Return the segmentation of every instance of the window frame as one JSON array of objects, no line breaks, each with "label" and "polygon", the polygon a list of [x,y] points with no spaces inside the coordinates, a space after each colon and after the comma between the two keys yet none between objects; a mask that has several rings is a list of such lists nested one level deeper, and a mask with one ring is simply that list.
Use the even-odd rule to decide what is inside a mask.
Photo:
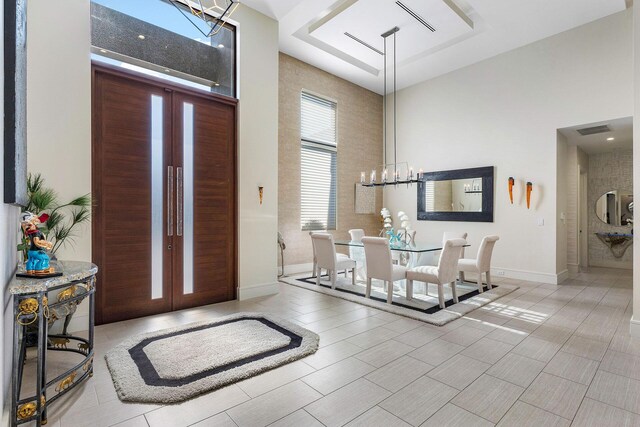
[{"label": "window frame", "polygon": [[[332,231],[338,229],[338,142],[339,138],[338,133],[338,102],[333,99],[305,89],[300,91],[300,157],[301,161],[300,172],[301,181],[300,190],[300,227],[301,231]],[[304,148],[330,154],[335,162],[334,175],[330,178],[334,181],[328,184],[334,186],[333,204],[330,198],[329,209],[333,205],[333,223],[330,222],[331,215],[327,211],[326,222],[326,227],[321,228],[311,227],[305,227],[302,216],[303,206],[303,190],[302,183],[303,169],[302,160],[303,152]],[[314,100],[331,105],[334,111],[333,126],[334,127],[335,143],[333,144],[303,136],[303,131],[302,127],[303,119],[303,100],[305,96]]]}]

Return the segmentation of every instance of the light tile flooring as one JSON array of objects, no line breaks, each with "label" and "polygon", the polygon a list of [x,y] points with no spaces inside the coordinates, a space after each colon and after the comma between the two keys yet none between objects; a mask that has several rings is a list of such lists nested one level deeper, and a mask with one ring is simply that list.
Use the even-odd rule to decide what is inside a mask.
[{"label": "light tile flooring", "polygon": [[[279,295],[240,302],[232,302],[96,327],[95,376],[50,409],[49,425],[57,427],[108,426],[132,427],[227,426],[443,426],[640,426],[640,339],[629,336],[632,296],[630,271],[591,269],[558,286],[509,280],[503,281],[521,286],[518,290],[441,328],[295,287],[281,284]],[[261,375],[178,405],[167,406],[121,403],[116,396],[103,356],[112,346],[131,335],[234,313],[240,311],[269,312],[300,324],[321,335],[318,353]]]}]

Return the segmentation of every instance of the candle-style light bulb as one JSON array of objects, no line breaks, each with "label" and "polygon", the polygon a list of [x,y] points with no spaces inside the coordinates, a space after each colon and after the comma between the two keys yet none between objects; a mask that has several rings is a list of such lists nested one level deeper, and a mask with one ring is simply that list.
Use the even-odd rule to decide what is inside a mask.
[{"label": "candle-style light bulb", "polygon": [[365,173],[366,172],[362,171],[360,177],[360,183],[363,184],[365,183]]},{"label": "candle-style light bulb", "polygon": [[370,179],[370,183],[373,184],[376,182],[376,171],[374,168],[371,172]]},{"label": "candle-style light bulb", "polygon": [[423,170],[424,169],[420,168],[418,174],[418,178],[420,181],[423,177]]},{"label": "candle-style light bulb", "polygon": [[386,169],[384,169],[382,177],[382,181],[385,182],[387,181],[387,176],[388,170]]}]

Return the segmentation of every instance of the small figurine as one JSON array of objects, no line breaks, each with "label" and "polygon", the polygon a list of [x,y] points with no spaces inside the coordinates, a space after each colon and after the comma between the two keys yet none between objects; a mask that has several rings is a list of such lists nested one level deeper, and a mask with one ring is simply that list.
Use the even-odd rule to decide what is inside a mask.
[{"label": "small figurine", "polygon": [[38,225],[50,218],[47,214],[43,214],[39,217],[28,211],[21,214],[21,226],[24,234],[28,241],[29,246],[28,255],[28,259],[26,263],[26,272],[30,275],[46,275],[55,273],[54,267],[50,267],[50,259],[45,250],[52,250],[53,244],[45,240],[44,234],[38,229]]}]

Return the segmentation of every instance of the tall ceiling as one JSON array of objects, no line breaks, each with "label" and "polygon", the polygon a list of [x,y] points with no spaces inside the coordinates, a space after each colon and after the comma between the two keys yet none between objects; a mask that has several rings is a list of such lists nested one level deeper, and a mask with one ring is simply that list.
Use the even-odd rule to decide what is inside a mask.
[{"label": "tall ceiling", "polygon": [[[629,150],[633,149],[633,117],[627,117],[625,118],[615,119],[601,122],[586,124],[560,129],[559,130],[567,139],[569,143],[574,144],[590,155],[611,152],[617,150]],[[602,128],[596,133],[582,135],[579,130],[589,129],[601,126],[607,126],[608,130]]]},{"label": "tall ceiling", "polygon": [[[397,26],[397,88],[403,88],[438,76],[519,47],[624,10],[629,4],[629,0],[393,0],[240,0],[245,4],[279,21],[279,39],[281,51],[333,74],[379,93],[383,92],[384,42],[381,34]],[[393,35],[387,41],[389,68],[393,59]]]}]

